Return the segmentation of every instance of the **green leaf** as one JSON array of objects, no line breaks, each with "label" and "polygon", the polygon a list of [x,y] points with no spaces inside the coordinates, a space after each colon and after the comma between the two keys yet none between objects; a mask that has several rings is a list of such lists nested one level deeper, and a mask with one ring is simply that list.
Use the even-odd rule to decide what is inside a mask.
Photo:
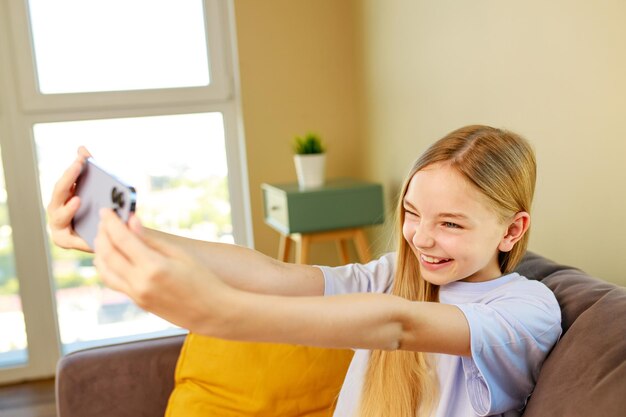
[{"label": "green leaf", "polygon": [[320,137],[313,133],[308,133],[303,137],[297,136],[294,138],[293,145],[294,152],[297,154],[320,154],[325,152],[325,148],[321,141]]}]

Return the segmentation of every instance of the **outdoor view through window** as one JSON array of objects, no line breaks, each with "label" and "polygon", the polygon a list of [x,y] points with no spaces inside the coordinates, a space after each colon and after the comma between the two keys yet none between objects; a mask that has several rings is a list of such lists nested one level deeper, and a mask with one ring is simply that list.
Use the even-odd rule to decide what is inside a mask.
[{"label": "outdoor view through window", "polygon": [[[19,118],[19,122],[6,127],[7,135],[33,139],[40,190],[28,190],[41,195],[42,212],[49,201],[55,182],[72,162],[80,145],[88,147],[96,163],[137,190],[137,214],[147,227],[203,240],[234,243],[231,197],[238,198],[240,185],[229,183],[226,149],[236,135],[236,128],[225,121],[234,120],[230,81],[227,46],[228,32],[220,2],[205,0],[135,0],[131,1],[115,0],[29,0],[15,7],[23,11],[24,19],[13,18],[16,61],[30,70],[20,72],[21,77],[35,76],[23,83],[7,75],[6,85],[16,85],[15,92],[5,96]],[[126,297],[105,287],[93,265],[93,255],[57,247],[48,239],[55,300],[63,353],[91,346],[184,331],[138,308]],[[42,276],[21,276],[14,260],[13,235],[7,204],[13,202],[4,187],[4,171],[0,171],[0,369],[50,362],[42,356],[57,354],[55,349],[33,351],[26,335],[40,334],[33,325],[38,319],[22,312],[22,298],[32,305],[37,296],[48,297],[44,292],[29,291]],[[7,39],[4,28],[0,27],[0,35]],[[34,262],[45,262],[40,255]],[[239,157],[229,153],[233,162]]]},{"label": "outdoor view through window", "polygon": [[27,342],[24,319],[19,292],[19,284],[17,280],[13,252],[12,227],[11,229],[7,203],[7,196],[4,179],[3,170],[0,170],[0,320],[3,335],[0,339],[0,366],[11,365],[27,362],[28,357],[26,347]]},{"label": "outdoor view through window", "polygon": [[[39,165],[42,202],[49,202],[55,181],[73,160],[79,145],[88,146],[96,162],[137,189],[137,212],[146,226],[198,239],[233,243],[222,114],[218,113],[37,124],[34,129]],[[140,310],[126,297],[104,287],[96,274],[92,254],[60,249],[51,243],[50,247],[62,343],[66,352],[95,344],[101,344],[103,339],[115,340],[170,329],[170,324]],[[1,362],[23,362],[26,358],[26,337],[20,303],[18,283],[13,262],[11,233],[6,205],[6,193],[2,185],[0,199],[0,314],[3,330],[0,358]]]},{"label": "outdoor view through window", "polygon": [[[214,241],[233,242],[222,117],[220,113],[201,114],[38,124],[34,129],[39,165],[42,201],[49,201],[54,181],[73,159],[80,144],[87,146],[97,163],[135,188],[137,192],[137,213],[146,226],[194,238]],[[92,264],[93,255],[58,248],[51,244],[53,274],[55,278],[57,307],[62,341],[65,351],[70,351],[90,344],[94,341],[162,331],[171,327],[168,323],[140,310],[126,297],[103,286]]]}]

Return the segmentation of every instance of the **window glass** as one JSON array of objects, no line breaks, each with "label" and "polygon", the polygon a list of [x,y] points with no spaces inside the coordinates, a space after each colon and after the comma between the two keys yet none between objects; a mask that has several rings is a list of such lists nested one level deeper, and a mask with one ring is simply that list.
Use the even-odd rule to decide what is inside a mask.
[{"label": "window glass", "polygon": [[0,159],[0,330],[0,368],[24,364],[28,361],[27,342],[24,319],[19,292],[19,284],[16,274],[13,252],[12,229],[10,224],[4,178],[2,166]]},{"label": "window glass", "polygon": [[115,91],[198,86],[209,85],[209,68],[205,30],[203,5],[201,0],[28,0],[39,90],[44,94]]},{"label": "window glass", "polygon": [[[93,155],[95,162],[137,189],[137,213],[146,226],[173,233],[198,239],[234,243],[229,198],[223,120],[222,113],[195,114],[48,123],[34,125],[43,203],[47,205],[55,181],[74,158],[79,145],[85,145]],[[92,255],[74,251],[63,250],[51,244],[53,270],[62,343],[66,352],[91,345],[95,341],[164,331],[173,327],[168,323],[139,309],[126,297],[103,286],[92,263]]]}]

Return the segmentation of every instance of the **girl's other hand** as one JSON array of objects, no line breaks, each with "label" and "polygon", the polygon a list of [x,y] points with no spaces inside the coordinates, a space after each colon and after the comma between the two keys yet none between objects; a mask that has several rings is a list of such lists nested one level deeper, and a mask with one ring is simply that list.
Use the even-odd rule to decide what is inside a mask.
[{"label": "girl's other hand", "polygon": [[216,317],[215,312],[220,311],[221,295],[228,287],[203,265],[174,244],[165,241],[156,236],[148,236],[136,216],[131,216],[127,226],[109,209],[102,209],[100,227],[95,242],[95,258],[94,263],[101,277],[107,286],[126,294],[142,308],[152,312],[173,323],[191,330],[205,330]]},{"label": "girl's other hand", "polygon": [[72,219],[76,213],[80,205],[80,198],[74,195],[76,181],[84,166],[87,160],[91,155],[85,147],[81,146],[78,150],[76,159],[67,169],[55,185],[50,202],[47,207],[48,220],[52,239],[55,244],[63,248],[70,249],[76,249],[88,252],[92,252],[90,248],[84,240],[76,234],[72,226]]}]

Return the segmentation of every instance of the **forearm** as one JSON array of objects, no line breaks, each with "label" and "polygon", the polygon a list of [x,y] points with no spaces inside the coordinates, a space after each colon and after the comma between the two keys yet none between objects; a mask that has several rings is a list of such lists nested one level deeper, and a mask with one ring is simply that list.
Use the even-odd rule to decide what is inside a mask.
[{"label": "forearm", "polygon": [[202,322],[194,331],[226,339],[297,344],[333,348],[398,349],[404,329],[402,321],[408,301],[395,296],[379,294],[356,294],[328,297],[289,297],[260,295],[233,291],[220,302],[221,311],[213,313],[222,319],[207,322],[209,327],[203,328]]},{"label": "forearm", "polygon": [[176,245],[184,250],[209,269],[223,281],[233,287],[246,291],[263,294],[288,295],[292,296],[323,295],[324,289],[323,275],[320,269],[309,265],[288,264],[269,257],[257,251],[240,246],[228,244],[196,240],[177,236],[149,229],[144,229],[146,234]]},{"label": "forearm", "polygon": [[218,310],[210,314],[218,320],[211,320],[204,328],[202,322],[196,323],[194,331],[226,339],[297,344],[333,348],[351,348],[393,350],[397,349],[463,355],[470,355],[470,338],[468,324],[461,311],[456,306],[437,303],[414,302],[389,294],[362,293],[328,297],[287,297],[252,294],[226,288]]}]

